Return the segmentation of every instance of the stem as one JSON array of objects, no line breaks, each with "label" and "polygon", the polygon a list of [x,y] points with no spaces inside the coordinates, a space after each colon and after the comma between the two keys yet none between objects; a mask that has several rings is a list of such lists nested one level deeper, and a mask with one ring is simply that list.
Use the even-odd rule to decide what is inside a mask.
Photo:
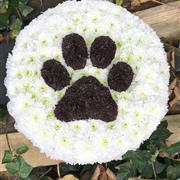
[{"label": "stem", "polygon": [[61,179],[60,172],[59,162],[58,164],[57,162],[57,172],[59,179]]},{"label": "stem", "polygon": [[163,43],[165,48],[168,50],[174,50],[177,55],[180,55],[180,49],[175,47],[168,43],[163,41],[162,39],[162,41]]},{"label": "stem", "polygon": [[155,169],[153,161],[151,164],[152,164],[153,172],[155,180],[157,180],[156,170]]},{"label": "stem", "polygon": [[52,167],[50,168],[37,179],[40,179],[49,173],[52,169]]},{"label": "stem", "polygon": [[7,133],[4,135],[6,135],[7,145],[8,143],[8,148],[12,151],[9,141],[9,138]]},{"label": "stem", "polygon": [[23,21],[23,19],[21,14],[18,8],[15,8],[16,11],[18,16],[21,21],[22,23]]},{"label": "stem", "polygon": [[157,149],[154,155],[152,155],[151,160],[153,162],[155,162],[157,157],[158,157],[159,153],[159,149],[158,151]]},{"label": "stem", "polygon": [[7,131],[7,115],[5,118],[5,134],[8,147],[11,152],[12,152],[12,149],[9,141],[9,137]]}]

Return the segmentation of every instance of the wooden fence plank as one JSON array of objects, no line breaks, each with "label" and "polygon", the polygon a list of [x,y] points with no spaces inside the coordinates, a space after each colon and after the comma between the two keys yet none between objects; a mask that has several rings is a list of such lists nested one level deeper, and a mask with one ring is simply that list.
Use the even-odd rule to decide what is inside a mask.
[{"label": "wooden fence plank", "polygon": [[173,143],[180,141],[180,114],[178,115],[169,115],[164,118],[164,120],[167,120],[168,122],[168,129],[172,132],[174,133],[170,136],[169,140],[172,144]]},{"label": "wooden fence plank", "polygon": [[180,1],[176,1],[176,2],[166,4],[168,5],[163,5],[151,8],[141,11],[134,13],[136,15],[143,19],[146,23],[147,23],[156,31],[159,36],[160,37],[164,37],[170,39],[179,39],[180,37]]},{"label": "wooden fence plank", "polygon": [[[23,155],[23,156],[28,163],[32,165],[31,166],[35,167],[42,166],[53,165],[57,163],[58,161],[51,160],[44,155],[46,154],[40,153],[39,149],[33,146],[31,142],[27,139],[26,139],[24,135],[20,133],[11,133],[9,134],[8,135],[9,141],[12,148],[14,151],[18,146],[18,145],[22,143],[26,144],[29,148],[28,152]],[[5,134],[1,134],[0,137],[0,171],[5,171],[5,169],[4,165],[1,164],[4,151],[8,149],[8,145],[7,143],[6,136]]]}]

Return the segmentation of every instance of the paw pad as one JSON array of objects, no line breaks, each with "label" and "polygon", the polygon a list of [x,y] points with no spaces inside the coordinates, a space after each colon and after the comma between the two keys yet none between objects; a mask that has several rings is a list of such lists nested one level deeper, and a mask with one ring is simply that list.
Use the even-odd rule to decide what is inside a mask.
[{"label": "paw pad", "polygon": [[88,118],[95,119],[100,119],[107,122],[111,121],[116,119],[117,113],[117,106],[115,102],[112,98],[109,89],[102,85],[97,79],[92,76],[85,77],[85,76],[75,82],[72,86],[68,88],[64,96],[61,101],[57,104],[55,111],[55,116],[63,121],[70,121],[75,120],[90,119]]},{"label": "paw pad", "polygon": [[[93,76],[84,76],[75,82],[70,86],[71,77],[65,67],[59,62],[53,59],[54,60],[47,60],[43,65],[41,70],[41,74],[46,84],[55,90],[62,90],[64,87],[69,86],[67,89],[65,94],[62,99],[58,102],[54,111],[56,118],[62,121],[68,122],[76,120],[94,119],[98,119],[103,121],[108,122],[115,120],[118,114],[116,102],[113,99],[111,95],[110,89],[120,92],[127,90],[131,84],[133,77],[133,73],[132,69],[128,64],[123,62],[119,62],[112,67],[109,72],[107,81],[108,81],[109,88],[104,86]],[[88,52],[86,44],[84,38],[77,34],[73,33],[64,37],[62,43],[62,49],[63,57],[65,61],[67,66],[69,66],[75,70],[79,70],[85,68],[87,62],[88,56]],[[114,42],[110,37],[106,36],[100,36],[95,39],[90,48],[90,57],[92,64],[92,66],[103,69],[107,68],[112,62],[115,56],[116,50],[116,46]]]},{"label": "paw pad", "polygon": [[68,85],[69,85],[71,79],[68,72],[64,66],[59,62],[55,60],[47,60],[43,65],[43,67],[41,71],[41,74],[47,85],[54,89],[55,90],[61,90]]},{"label": "paw pad", "polygon": [[97,38],[96,38],[93,43],[92,43],[90,52],[90,56],[93,66],[100,68],[106,68],[111,63],[115,56],[116,48],[116,46],[114,42],[110,37],[106,36],[101,36]]},{"label": "paw pad", "polygon": [[62,47],[63,56],[67,65],[71,67],[75,70],[81,69],[85,67],[87,58],[88,58],[88,54],[86,45],[85,41],[83,37],[77,34],[73,33],[68,35],[63,38]]},{"label": "paw pad", "polygon": [[131,67],[126,63],[122,62],[118,62],[117,64],[113,65],[113,66],[110,71],[109,74],[108,79],[108,83],[111,89],[115,90],[116,91],[121,92],[127,90],[131,83],[133,79],[133,72]]}]

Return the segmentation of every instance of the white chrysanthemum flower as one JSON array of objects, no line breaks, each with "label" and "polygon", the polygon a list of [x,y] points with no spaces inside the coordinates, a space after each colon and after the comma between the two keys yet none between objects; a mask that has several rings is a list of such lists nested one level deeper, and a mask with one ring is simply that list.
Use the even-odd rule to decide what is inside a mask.
[{"label": "white chrysanthemum flower", "polygon": [[[5,80],[5,84],[7,88],[7,94],[10,100],[8,104],[8,109],[11,115],[15,118],[16,122],[15,127],[34,143],[34,145],[40,148],[40,151],[46,153],[51,158],[65,161],[72,164],[82,164],[100,162],[98,163],[121,159],[122,155],[129,150],[133,150],[139,147],[142,142],[147,139],[156,128],[167,111],[168,88],[169,76],[169,69],[166,59],[166,54],[160,41],[155,32],[139,18],[133,15],[123,8],[106,1],[98,0],[84,0],[80,1],[67,1],[52,9],[48,10],[34,20],[26,27],[20,33],[16,40],[15,46],[7,61],[7,76]],[[114,101],[117,105],[117,117],[109,122],[105,122],[98,119],[86,119],[78,120],[74,119],[70,122],[64,122],[56,118],[54,111],[59,101],[63,99],[68,88],[83,76],[93,76],[104,86],[108,88]],[[63,56],[62,43],[65,36],[72,33],[76,33],[83,36],[90,56],[90,49],[94,39],[100,36],[108,36],[115,42],[116,48],[116,54],[111,64],[104,69],[94,67],[89,55],[84,69],[76,70],[67,65]],[[54,59],[65,67],[71,78],[69,85],[60,90],[56,91],[47,85],[42,76],[41,70],[45,61]],[[119,92],[112,89],[108,86],[108,75],[113,66],[119,62],[125,62],[131,66],[134,74],[132,82],[129,88],[125,91]]]}]

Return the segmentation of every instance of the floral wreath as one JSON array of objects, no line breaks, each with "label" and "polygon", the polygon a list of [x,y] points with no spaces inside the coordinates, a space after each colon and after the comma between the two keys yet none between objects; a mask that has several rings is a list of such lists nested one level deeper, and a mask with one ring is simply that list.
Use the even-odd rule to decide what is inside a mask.
[{"label": "floral wreath", "polygon": [[93,1],[83,0],[81,1],[67,1],[52,9],[48,10],[37,18],[32,21],[28,26],[23,29],[17,38],[15,46],[7,61],[7,76],[5,80],[5,84],[7,88],[7,94],[10,100],[8,107],[10,114],[14,117],[16,122],[15,127],[27,137],[36,146],[49,157],[53,159],[63,160],[69,163],[74,164],[100,163],[115,160],[121,159],[122,155],[128,151],[137,149],[141,143],[149,137],[163,118],[167,111],[169,72],[169,68],[166,59],[166,54],[160,41],[156,34],[152,29],[136,16],[133,15],[123,8],[106,1]]}]

